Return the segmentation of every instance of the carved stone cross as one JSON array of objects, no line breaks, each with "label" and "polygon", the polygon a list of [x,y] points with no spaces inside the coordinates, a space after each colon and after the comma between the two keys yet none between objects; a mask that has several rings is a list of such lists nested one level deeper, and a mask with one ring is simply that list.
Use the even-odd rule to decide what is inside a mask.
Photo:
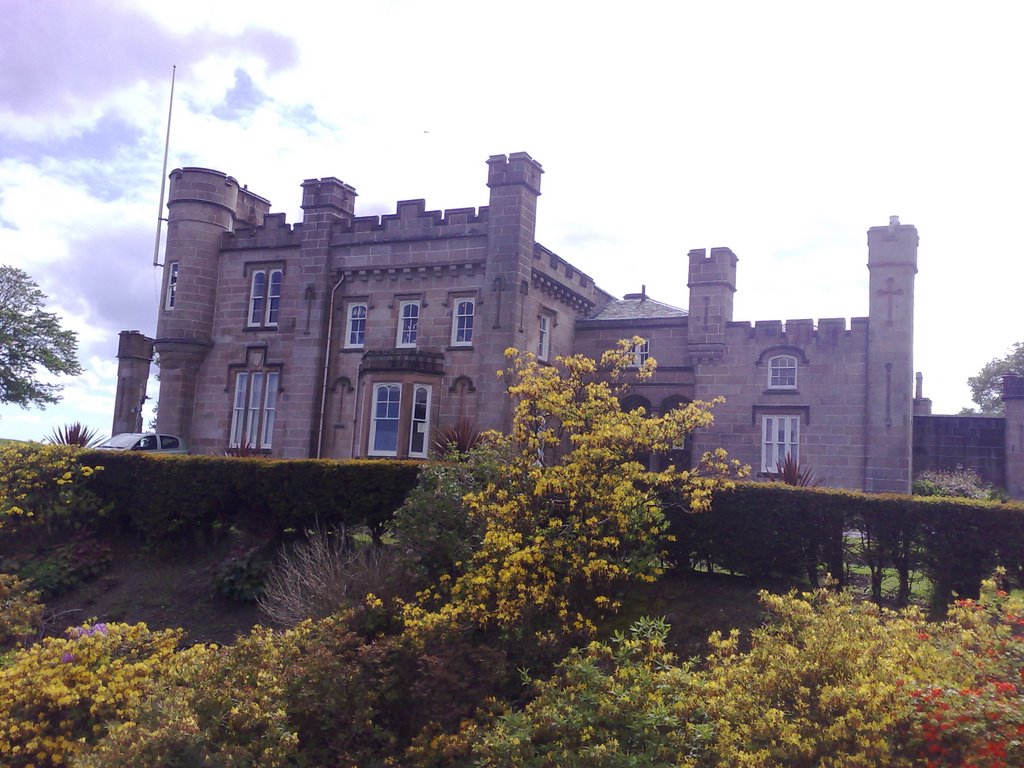
[{"label": "carved stone cross", "polygon": [[882,296],[887,296],[888,300],[888,308],[887,325],[893,325],[893,297],[904,294],[902,289],[894,289],[894,279],[890,277],[886,282],[886,288],[877,290],[877,295]]}]

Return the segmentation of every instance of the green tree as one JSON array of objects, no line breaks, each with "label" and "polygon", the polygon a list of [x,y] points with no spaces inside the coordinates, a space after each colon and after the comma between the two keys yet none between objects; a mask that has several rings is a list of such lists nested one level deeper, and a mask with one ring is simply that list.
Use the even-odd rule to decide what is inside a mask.
[{"label": "green tree", "polygon": [[43,310],[46,297],[27,273],[15,267],[0,265],[0,403],[13,403],[28,409],[29,405],[43,406],[58,402],[62,386],[39,380],[41,369],[53,374],[79,375],[82,368],[77,359],[77,337],[73,331],[62,329],[58,317]]},{"label": "green tree", "polygon": [[1004,357],[994,359],[985,364],[977,376],[969,377],[968,382],[972,392],[972,398],[983,414],[998,415],[1003,414],[1002,391],[1002,376],[1009,373],[1024,374],[1024,342],[1018,342],[1012,346]]}]

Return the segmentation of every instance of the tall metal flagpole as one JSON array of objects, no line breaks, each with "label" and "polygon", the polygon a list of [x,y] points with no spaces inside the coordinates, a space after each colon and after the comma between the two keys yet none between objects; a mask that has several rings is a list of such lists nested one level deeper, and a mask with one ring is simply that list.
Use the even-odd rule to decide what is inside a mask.
[{"label": "tall metal flagpole", "polygon": [[172,77],[168,112],[167,125],[160,194],[155,242],[154,248],[153,267],[162,267],[159,258],[160,243],[162,223],[164,219],[164,205],[167,176],[167,167],[173,102],[176,65],[172,65]]}]

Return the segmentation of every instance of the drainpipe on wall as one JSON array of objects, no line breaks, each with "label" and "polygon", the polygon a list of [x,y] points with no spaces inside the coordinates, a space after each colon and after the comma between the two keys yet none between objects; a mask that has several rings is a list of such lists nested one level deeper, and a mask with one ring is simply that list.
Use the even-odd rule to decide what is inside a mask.
[{"label": "drainpipe on wall", "polygon": [[320,402],[316,459],[320,459],[322,455],[322,444],[326,406],[327,388],[331,356],[333,323],[336,293],[344,281],[344,273],[334,286],[331,292],[325,351],[325,358],[323,370],[321,404]]}]

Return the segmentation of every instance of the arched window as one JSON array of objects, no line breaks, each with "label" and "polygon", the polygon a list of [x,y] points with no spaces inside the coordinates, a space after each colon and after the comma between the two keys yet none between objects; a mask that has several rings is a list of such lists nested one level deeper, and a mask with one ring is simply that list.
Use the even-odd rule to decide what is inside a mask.
[{"label": "arched window", "polygon": [[769,378],[768,387],[772,389],[795,389],[797,385],[797,358],[790,355],[777,355],[769,359]]},{"label": "arched window", "polygon": [[420,312],[420,306],[418,301],[403,301],[400,305],[398,332],[396,346],[402,348],[416,347],[418,334],[418,323]]},{"label": "arched window", "polygon": [[451,346],[470,346],[473,342],[475,303],[473,299],[467,298],[456,299],[453,315],[453,322],[451,340]]},{"label": "arched window", "polygon": [[629,412],[642,408],[644,409],[645,415],[650,415],[651,411],[651,403],[645,398],[638,395],[631,395],[622,400],[621,407],[622,411]]}]

